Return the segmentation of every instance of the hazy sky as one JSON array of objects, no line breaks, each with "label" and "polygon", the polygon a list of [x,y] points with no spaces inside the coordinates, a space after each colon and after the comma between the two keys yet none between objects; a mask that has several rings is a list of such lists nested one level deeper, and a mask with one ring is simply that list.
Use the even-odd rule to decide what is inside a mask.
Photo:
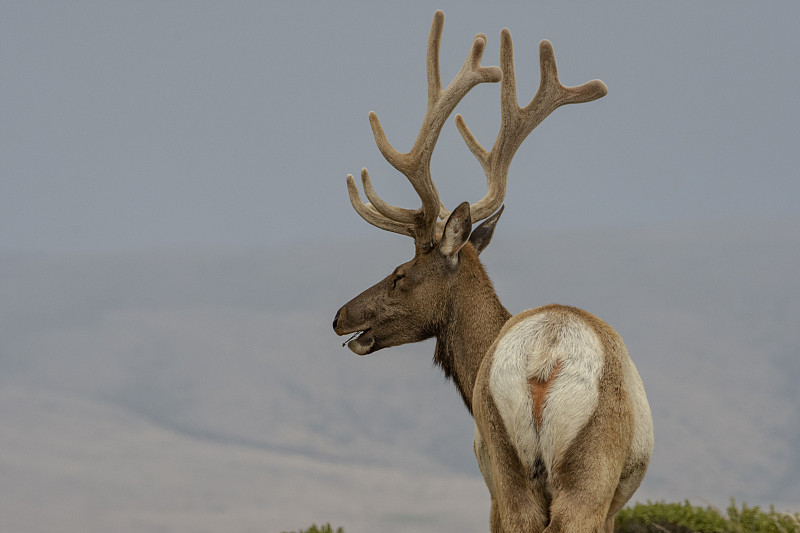
[{"label": "hazy sky", "polygon": [[[159,247],[258,248],[376,234],[350,209],[343,177],[367,165],[377,189],[389,202],[413,208],[419,204],[403,177],[385,163],[374,145],[366,113],[375,109],[395,147],[407,149],[416,135],[425,107],[424,46],[435,7],[444,9],[446,20],[442,49],[443,80],[448,81],[462,64],[475,32],[489,36],[483,64],[497,64],[500,28],[509,27],[514,38],[520,101],[526,103],[538,85],[537,42],[545,37],[553,41],[563,83],[571,86],[599,77],[609,86],[609,95],[598,102],[558,109],[523,145],[511,169],[504,232],[797,218],[800,193],[798,140],[800,77],[798,66],[800,4],[789,2],[538,3],[410,2],[40,2],[4,0],[0,5],[0,244],[1,253],[126,250]],[[482,172],[458,136],[451,117],[434,156],[434,176],[447,206],[480,198],[486,190]],[[483,85],[472,91],[458,108],[480,140],[490,146],[498,124],[499,86]]]},{"label": "hazy sky", "polygon": [[[488,499],[471,455],[472,423],[458,396],[430,366],[431,342],[385,351],[373,358],[356,358],[329,328],[336,308],[411,254],[411,240],[381,232],[361,220],[348,203],[344,176],[368,166],[376,189],[389,203],[414,208],[420,205],[409,184],[384,161],[374,144],[366,113],[375,109],[393,146],[406,151],[417,134],[426,104],[425,47],[434,9],[446,12],[441,62],[445,84],[459,70],[477,32],[488,34],[484,65],[498,64],[500,29],[513,32],[520,101],[527,104],[539,83],[537,43],[547,37],[554,45],[562,83],[573,86],[599,77],[610,90],[600,101],[558,109],[524,143],[511,167],[505,211],[492,248],[483,256],[499,294],[512,312],[554,301],[588,308],[620,330],[645,381],[656,423],[656,456],[638,497],[724,504],[729,496],[796,509],[800,493],[798,358],[800,194],[799,3],[795,2],[418,2],[141,2],[0,0],[0,371],[1,445],[0,527],[38,531],[143,531],[139,521],[152,520],[151,530],[198,531],[196,524],[249,523],[284,530],[330,520],[350,531],[419,531],[411,513],[435,531],[465,531],[463,524],[486,524]],[[486,180],[450,119],[433,157],[433,176],[447,207],[484,196]],[[457,109],[483,144],[492,145],[499,122],[499,85],[475,87]]]}]

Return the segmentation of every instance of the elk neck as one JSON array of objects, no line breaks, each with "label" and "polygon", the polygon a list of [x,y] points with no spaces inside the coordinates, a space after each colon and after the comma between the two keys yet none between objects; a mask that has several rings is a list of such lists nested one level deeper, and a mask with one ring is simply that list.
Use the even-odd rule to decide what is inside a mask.
[{"label": "elk neck", "polygon": [[472,415],[472,394],[478,372],[484,356],[505,323],[512,316],[501,303],[494,290],[492,282],[479,260],[476,252],[471,244],[466,244],[460,252],[460,266],[458,275],[449,292],[442,322],[436,333],[437,344],[434,360],[443,370],[446,377],[452,379],[458,389],[467,408]]}]

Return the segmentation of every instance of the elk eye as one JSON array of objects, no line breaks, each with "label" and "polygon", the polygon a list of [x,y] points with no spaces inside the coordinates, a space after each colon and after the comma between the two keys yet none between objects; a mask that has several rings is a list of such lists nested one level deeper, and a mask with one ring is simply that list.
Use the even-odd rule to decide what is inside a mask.
[{"label": "elk eye", "polygon": [[392,282],[392,289],[396,288],[399,281],[405,277],[405,274],[399,273],[393,277]]}]

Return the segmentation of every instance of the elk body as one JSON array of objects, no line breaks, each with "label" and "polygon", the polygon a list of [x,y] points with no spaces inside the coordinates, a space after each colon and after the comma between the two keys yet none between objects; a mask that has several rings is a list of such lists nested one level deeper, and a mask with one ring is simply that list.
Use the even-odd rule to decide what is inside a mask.
[{"label": "elk body", "polygon": [[[480,62],[487,38],[477,34],[464,66],[447,87],[441,88],[438,61],[444,14],[435,13],[427,50],[428,105],[421,130],[410,152],[398,153],[389,143],[374,112],[369,117],[377,145],[389,163],[406,176],[421,198],[422,206],[414,211],[389,205],[375,193],[366,169],[360,174],[369,203],[362,202],[352,176],[346,177],[352,207],[369,223],[386,230],[411,236],[415,243],[415,256],[337,311],[333,326],[338,335],[356,334],[346,345],[356,354],[365,355],[389,347],[436,337],[435,361],[454,382],[476,423],[474,451],[491,496],[490,524],[492,533],[532,531],[612,532],[614,514],[628,501],[643,479],[653,447],[652,421],[642,382],[619,335],[601,319],[576,308],[552,304],[511,315],[498,298],[478,256],[489,243],[502,210],[510,161],[523,140],[548,114],[561,105],[592,101],[607,94],[606,86],[598,79],[577,87],[564,87],[559,81],[551,43],[540,42],[541,86],[527,107],[518,107],[511,36],[507,29],[501,32],[501,67],[485,67]],[[487,152],[469,131],[460,115],[455,116],[457,127],[486,173],[488,193],[475,204],[463,203],[451,212],[442,205],[430,173],[430,158],[441,128],[461,98],[477,83],[501,81],[501,125],[494,147]]]}]

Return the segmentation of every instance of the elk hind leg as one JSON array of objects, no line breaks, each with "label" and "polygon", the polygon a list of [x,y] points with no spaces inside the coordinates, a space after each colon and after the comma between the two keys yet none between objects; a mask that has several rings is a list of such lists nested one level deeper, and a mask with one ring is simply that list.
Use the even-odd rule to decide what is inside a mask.
[{"label": "elk hind leg", "polygon": [[[516,449],[506,437],[503,426],[495,425],[497,431],[489,445],[493,487],[491,528],[492,533],[543,532],[549,520],[550,497],[545,490],[543,480],[532,476],[528,468],[522,464]],[[499,420],[499,413],[495,413]]]},{"label": "elk hind leg", "polygon": [[613,517],[616,512],[627,499],[618,492],[620,478],[622,458],[619,450],[615,450],[611,443],[595,443],[600,453],[587,453],[585,448],[568,459],[555,469],[553,480],[553,500],[550,508],[551,520],[545,533],[567,532],[574,533],[596,533],[613,531]]},{"label": "elk hind leg", "polygon": [[611,501],[611,505],[608,510],[608,514],[606,518],[605,533],[614,533],[614,516],[627,502],[631,495],[622,490],[622,486],[620,483],[614,493],[614,497]]},{"label": "elk hind leg", "polygon": [[504,533],[498,505],[497,499],[493,497],[491,501],[490,522],[490,533]]},{"label": "elk hind leg", "polygon": [[511,475],[500,480],[496,485],[497,491],[496,504],[493,503],[491,521],[493,533],[505,532],[506,533],[527,532],[539,533],[545,530],[549,520],[549,500],[546,494],[541,489],[540,484],[526,479],[519,469]]},{"label": "elk hind leg", "polygon": [[611,470],[596,471],[578,480],[578,484],[572,484],[562,485],[555,489],[550,510],[551,519],[545,533],[567,532],[572,533],[613,533],[614,504],[618,475]]},{"label": "elk hind leg", "polygon": [[484,405],[483,417],[494,430],[485,443],[490,466],[491,477],[488,481],[492,495],[492,505],[490,522],[492,533],[543,532],[549,520],[549,498],[544,489],[542,480],[532,478],[527,467],[523,465],[515,448],[508,438],[500,416],[494,404]]}]

